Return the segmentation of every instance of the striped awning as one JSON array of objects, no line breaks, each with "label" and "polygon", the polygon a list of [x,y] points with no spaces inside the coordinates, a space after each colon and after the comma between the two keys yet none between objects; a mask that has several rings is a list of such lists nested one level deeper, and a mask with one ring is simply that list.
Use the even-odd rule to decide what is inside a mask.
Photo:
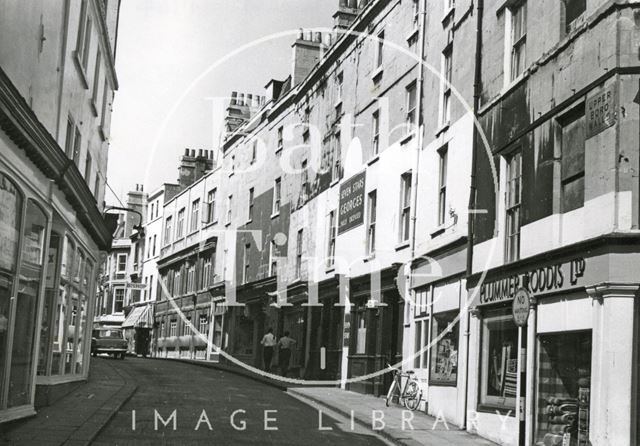
[{"label": "striped awning", "polygon": [[122,325],[123,328],[136,327],[152,327],[153,322],[152,319],[152,313],[150,304],[142,306],[134,307],[130,314],[126,318]]}]

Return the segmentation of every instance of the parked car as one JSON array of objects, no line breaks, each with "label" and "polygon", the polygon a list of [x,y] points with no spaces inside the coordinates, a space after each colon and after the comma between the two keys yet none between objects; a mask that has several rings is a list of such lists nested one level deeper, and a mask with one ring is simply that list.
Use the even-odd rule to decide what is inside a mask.
[{"label": "parked car", "polygon": [[93,330],[91,346],[91,352],[93,356],[95,356],[100,353],[106,353],[112,355],[116,358],[124,359],[128,345],[127,340],[125,339],[123,330],[118,328],[100,328]]}]

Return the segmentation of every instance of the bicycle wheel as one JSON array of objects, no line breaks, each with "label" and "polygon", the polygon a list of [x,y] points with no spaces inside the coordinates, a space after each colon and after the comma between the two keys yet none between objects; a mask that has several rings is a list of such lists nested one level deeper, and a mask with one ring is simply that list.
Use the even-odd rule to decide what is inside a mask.
[{"label": "bicycle wheel", "polygon": [[404,399],[405,406],[410,410],[415,411],[419,407],[421,400],[422,396],[422,392],[417,382],[415,381],[410,381],[407,385],[405,390]]},{"label": "bicycle wheel", "polygon": [[389,407],[392,400],[396,385],[396,381],[395,378],[392,382],[387,394],[385,401],[386,406]]}]

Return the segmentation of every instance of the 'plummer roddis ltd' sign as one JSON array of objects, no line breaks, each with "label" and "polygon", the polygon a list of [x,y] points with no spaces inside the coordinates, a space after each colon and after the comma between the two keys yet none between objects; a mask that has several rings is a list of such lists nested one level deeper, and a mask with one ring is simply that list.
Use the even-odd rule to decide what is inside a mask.
[{"label": "'plummer roddis ltd' sign", "polygon": [[586,264],[584,258],[577,258],[567,262],[538,267],[531,270],[492,281],[487,281],[482,284],[480,290],[479,305],[483,305],[512,300],[519,288],[523,287],[533,294],[533,295],[550,292],[577,285],[578,279],[584,275]]}]

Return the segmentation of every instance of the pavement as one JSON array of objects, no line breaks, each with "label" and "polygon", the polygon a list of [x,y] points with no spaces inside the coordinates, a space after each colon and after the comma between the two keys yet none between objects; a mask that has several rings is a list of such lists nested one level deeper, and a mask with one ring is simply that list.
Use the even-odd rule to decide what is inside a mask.
[{"label": "pavement", "polygon": [[0,444],[21,445],[126,445],[273,444],[284,445],[347,444],[351,446],[366,445],[493,445],[495,444],[419,412],[409,412],[398,406],[385,407],[384,399],[329,387],[288,386],[281,381],[265,378],[236,367],[198,361],[128,358],[124,361],[92,357],[89,380],[50,406],[39,410],[37,416],[10,424],[6,433],[0,424]]},{"label": "pavement", "polygon": [[118,366],[118,360],[101,358],[91,358],[91,366],[88,380],[50,406],[39,409],[36,416],[11,423],[6,432],[0,424],[0,443],[10,445],[32,445],[51,446],[55,445],[82,446],[90,444],[100,431],[137,389],[136,383],[127,372]]}]

